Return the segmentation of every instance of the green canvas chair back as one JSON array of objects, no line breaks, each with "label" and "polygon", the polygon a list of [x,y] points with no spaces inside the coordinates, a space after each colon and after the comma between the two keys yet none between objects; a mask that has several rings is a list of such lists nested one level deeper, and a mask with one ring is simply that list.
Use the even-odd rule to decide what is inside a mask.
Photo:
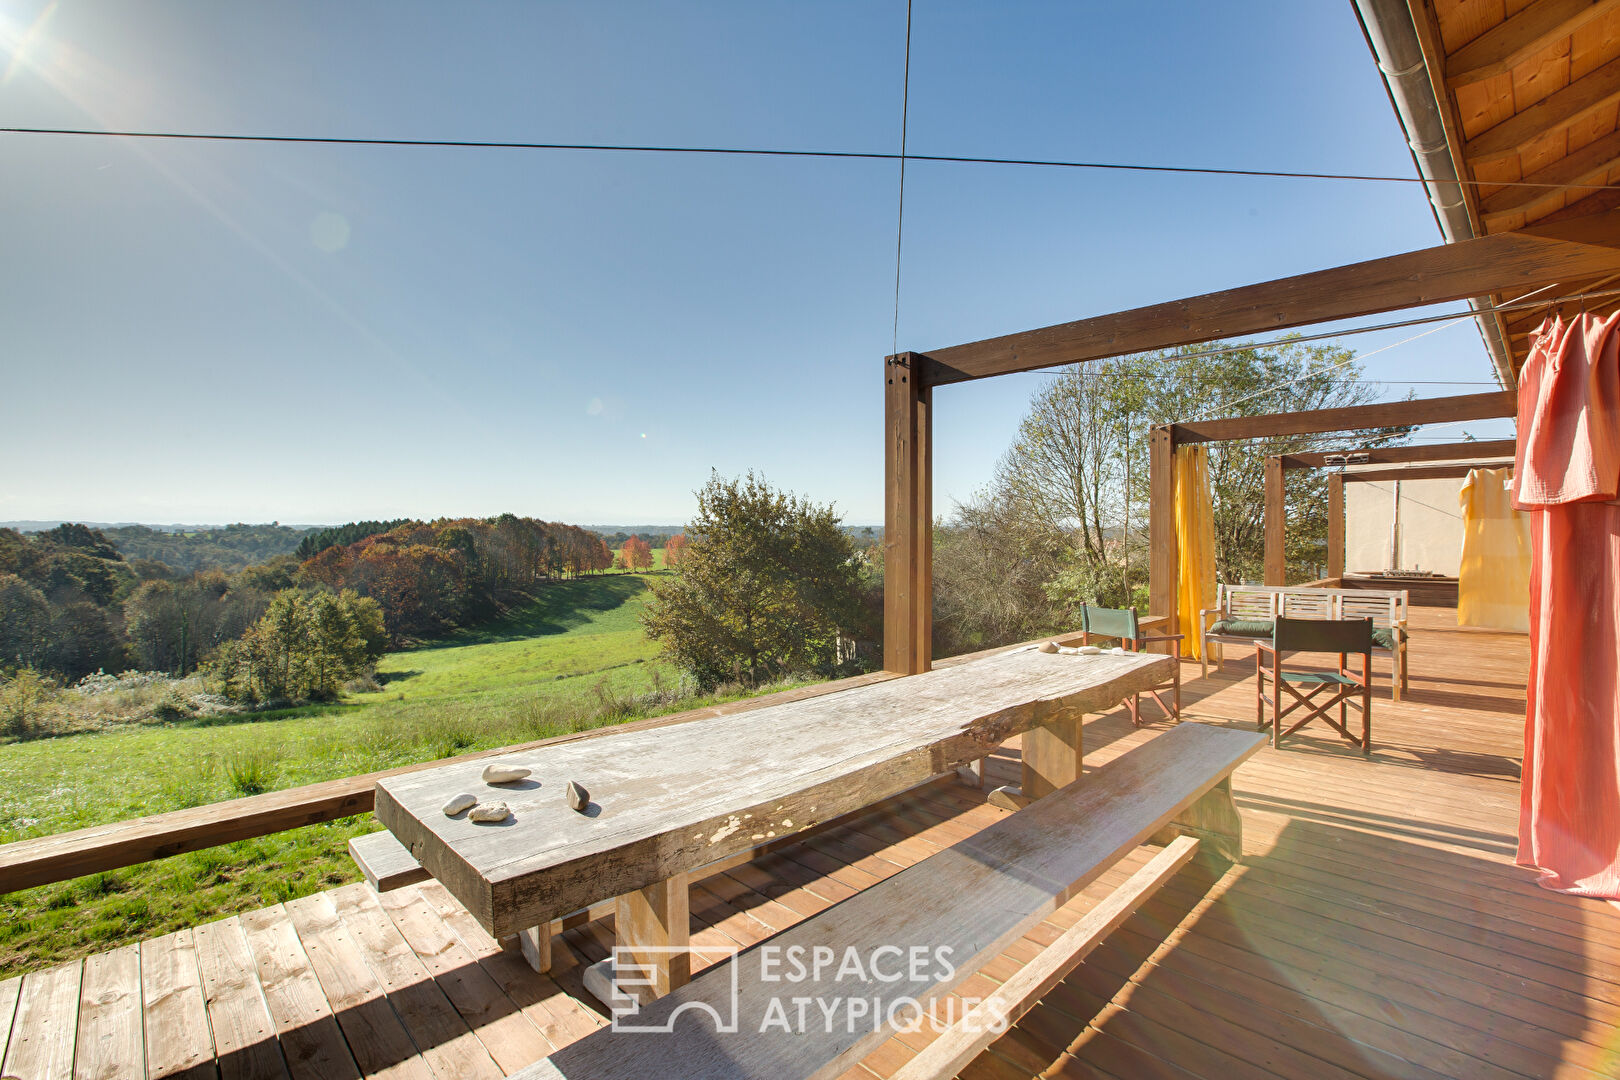
[{"label": "green canvas chair back", "polygon": [[1285,617],[1275,620],[1273,643],[1277,653],[1306,652],[1371,654],[1373,621],[1367,618],[1342,620],[1289,619]]},{"label": "green canvas chair back", "polygon": [[1134,608],[1122,609],[1111,609],[1086,605],[1081,605],[1082,630],[1093,635],[1133,641],[1139,637],[1137,614]]}]

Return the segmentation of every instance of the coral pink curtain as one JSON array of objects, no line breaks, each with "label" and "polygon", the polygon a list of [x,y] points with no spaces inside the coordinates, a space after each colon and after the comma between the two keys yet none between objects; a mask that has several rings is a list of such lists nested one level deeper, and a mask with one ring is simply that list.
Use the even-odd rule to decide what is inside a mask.
[{"label": "coral pink curtain", "polygon": [[1620,505],[1614,501],[1620,486],[1620,313],[1603,320],[1584,314],[1568,323],[1551,318],[1540,327],[1519,382],[1514,506],[1529,512],[1532,555],[1530,583],[1530,664],[1517,862],[1538,870],[1543,888],[1580,895],[1620,900]]}]

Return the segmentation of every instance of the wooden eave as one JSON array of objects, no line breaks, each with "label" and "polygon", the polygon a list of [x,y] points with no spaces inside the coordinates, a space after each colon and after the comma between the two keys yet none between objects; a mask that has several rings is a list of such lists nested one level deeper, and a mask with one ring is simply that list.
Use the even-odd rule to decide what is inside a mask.
[{"label": "wooden eave", "polygon": [[[1620,180],[1620,0],[1408,0],[1447,132],[1450,154],[1464,185],[1468,211],[1477,236],[1496,235],[1528,226],[1577,217],[1620,205],[1620,192],[1596,189]],[[1527,355],[1531,336],[1547,308],[1497,317],[1517,375]],[[1549,297],[1620,286],[1620,277],[1570,279],[1543,294]],[[1602,315],[1620,309],[1620,295],[1587,301],[1585,309]],[[1495,305],[1516,299],[1518,294],[1492,293]],[[1555,185],[1547,188],[1512,186],[1518,181]]]}]

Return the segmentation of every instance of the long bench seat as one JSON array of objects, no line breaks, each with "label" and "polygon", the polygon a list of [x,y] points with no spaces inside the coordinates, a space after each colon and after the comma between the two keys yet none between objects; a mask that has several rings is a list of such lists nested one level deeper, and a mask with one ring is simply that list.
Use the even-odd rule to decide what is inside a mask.
[{"label": "long bench seat", "polygon": [[[1219,585],[1217,608],[1201,610],[1199,623],[1202,675],[1208,675],[1212,647],[1268,641],[1273,636],[1276,618],[1332,620],[1368,618],[1372,620],[1374,650],[1392,656],[1391,695],[1398,702],[1407,688],[1408,595],[1405,590],[1344,589],[1309,586],[1235,586]],[[1220,663],[1220,652],[1215,652],[1217,668]]]},{"label": "long bench seat", "polygon": [[[690,983],[628,1013],[616,1011],[615,1022],[516,1074],[524,1080],[591,1080],[651,1076],[697,1080],[802,1080],[838,1076],[916,1014],[906,1002],[925,1010],[1141,844],[1150,840],[1173,845],[1133,879],[1135,891],[1090,923],[1091,935],[1081,942],[1066,934],[1013,992],[980,1005],[1008,1021],[1078,961],[1085,951],[1191,854],[1191,836],[1209,858],[1230,861],[1241,855],[1241,825],[1231,795],[1230,774],[1265,742],[1253,733],[1186,722],[974,835],[737,955],[710,967]],[[947,1076],[993,1032],[985,1014],[977,1011],[943,1033],[938,1075]],[[818,949],[837,960],[813,971]],[[803,979],[793,979],[793,956],[802,958]],[[816,1002],[801,1011],[798,999]],[[835,1018],[824,1022],[829,1003]]]}]

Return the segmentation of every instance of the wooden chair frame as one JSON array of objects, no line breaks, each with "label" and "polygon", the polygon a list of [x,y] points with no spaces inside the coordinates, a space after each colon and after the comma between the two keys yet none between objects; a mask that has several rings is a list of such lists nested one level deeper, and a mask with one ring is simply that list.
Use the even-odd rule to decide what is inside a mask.
[{"label": "wooden chair frame", "polygon": [[1393,701],[1402,701],[1409,682],[1407,657],[1409,602],[1407,590],[1340,589],[1311,586],[1238,586],[1218,584],[1217,607],[1200,610],[1196,631],[1201,638],[1201,676],[1208,677],[1212,655],[1219,673],[1226,644],[1253,645],[1266,640],[1245,635],[1209,633],[1211,624],[1221,619],[1244,618],[1272,621],[1279,617],[1337,620],[1372,617],[1375,628],[1390,628],[1394,646],[1387,649],[1375,643],[1372,651],[1391,654],[1391,696]]},{"label": "wooden chair frame", "polygon": [[[1270,726],[1273,749],[1279,747],[1282,740],[1318,717],[1337,731],[1344,740],[1370,753],[1372,728],[1371,619],[1322,621],[1279,618],[1273,641],[1256,640],[1256,688],[1257,726],[1262,730]],[[1308,676],[1327,676],[1302,693],[1286,676],[1282,662],[1287,655],[1299,652],[1336,652],[1339,656],[1337,672],[1301,671],[1292,674]],[[1350,731],[1347,706],[1358,705],[1362,715],[1360,738]],[[1348,670],[1347,660],[1350,653],[1360,654],[1363,661],[1360,675]],[[1303,708],[1307,714],[1284,729],[1284,719]],[[1338,704],[1338,720],[1328,714],[1329,707]],[[1266,715],[1268,696],[1272,714],[1269,722]],[[1292,699],[1284,708],[1284,689]],[[1318,702],[1326,690],[1329,696]],[[1358,647],[1346,649],[1354,641]]]},{"label": "wooden chair frame", "polygon": [[[1119,640],[1123,648],[1132,652],[1143,651],[1153,644],[1168,644],[1176,661],[1172,678],[1172,697],[1169,705],[1161,695],[1162,686],[1147,690],[1169,719],[1179,722],[1181,715],[1181,645],[1185,635],[1146,635],[1141,632],[1135,608],[1113,609],[1081,604],[1081,643],[1090,646],[1093,637]],[[1130,698],[1130,715],[1134,727],[1142,727],[1140,700],[1141,695],[1140,691]]]}]

